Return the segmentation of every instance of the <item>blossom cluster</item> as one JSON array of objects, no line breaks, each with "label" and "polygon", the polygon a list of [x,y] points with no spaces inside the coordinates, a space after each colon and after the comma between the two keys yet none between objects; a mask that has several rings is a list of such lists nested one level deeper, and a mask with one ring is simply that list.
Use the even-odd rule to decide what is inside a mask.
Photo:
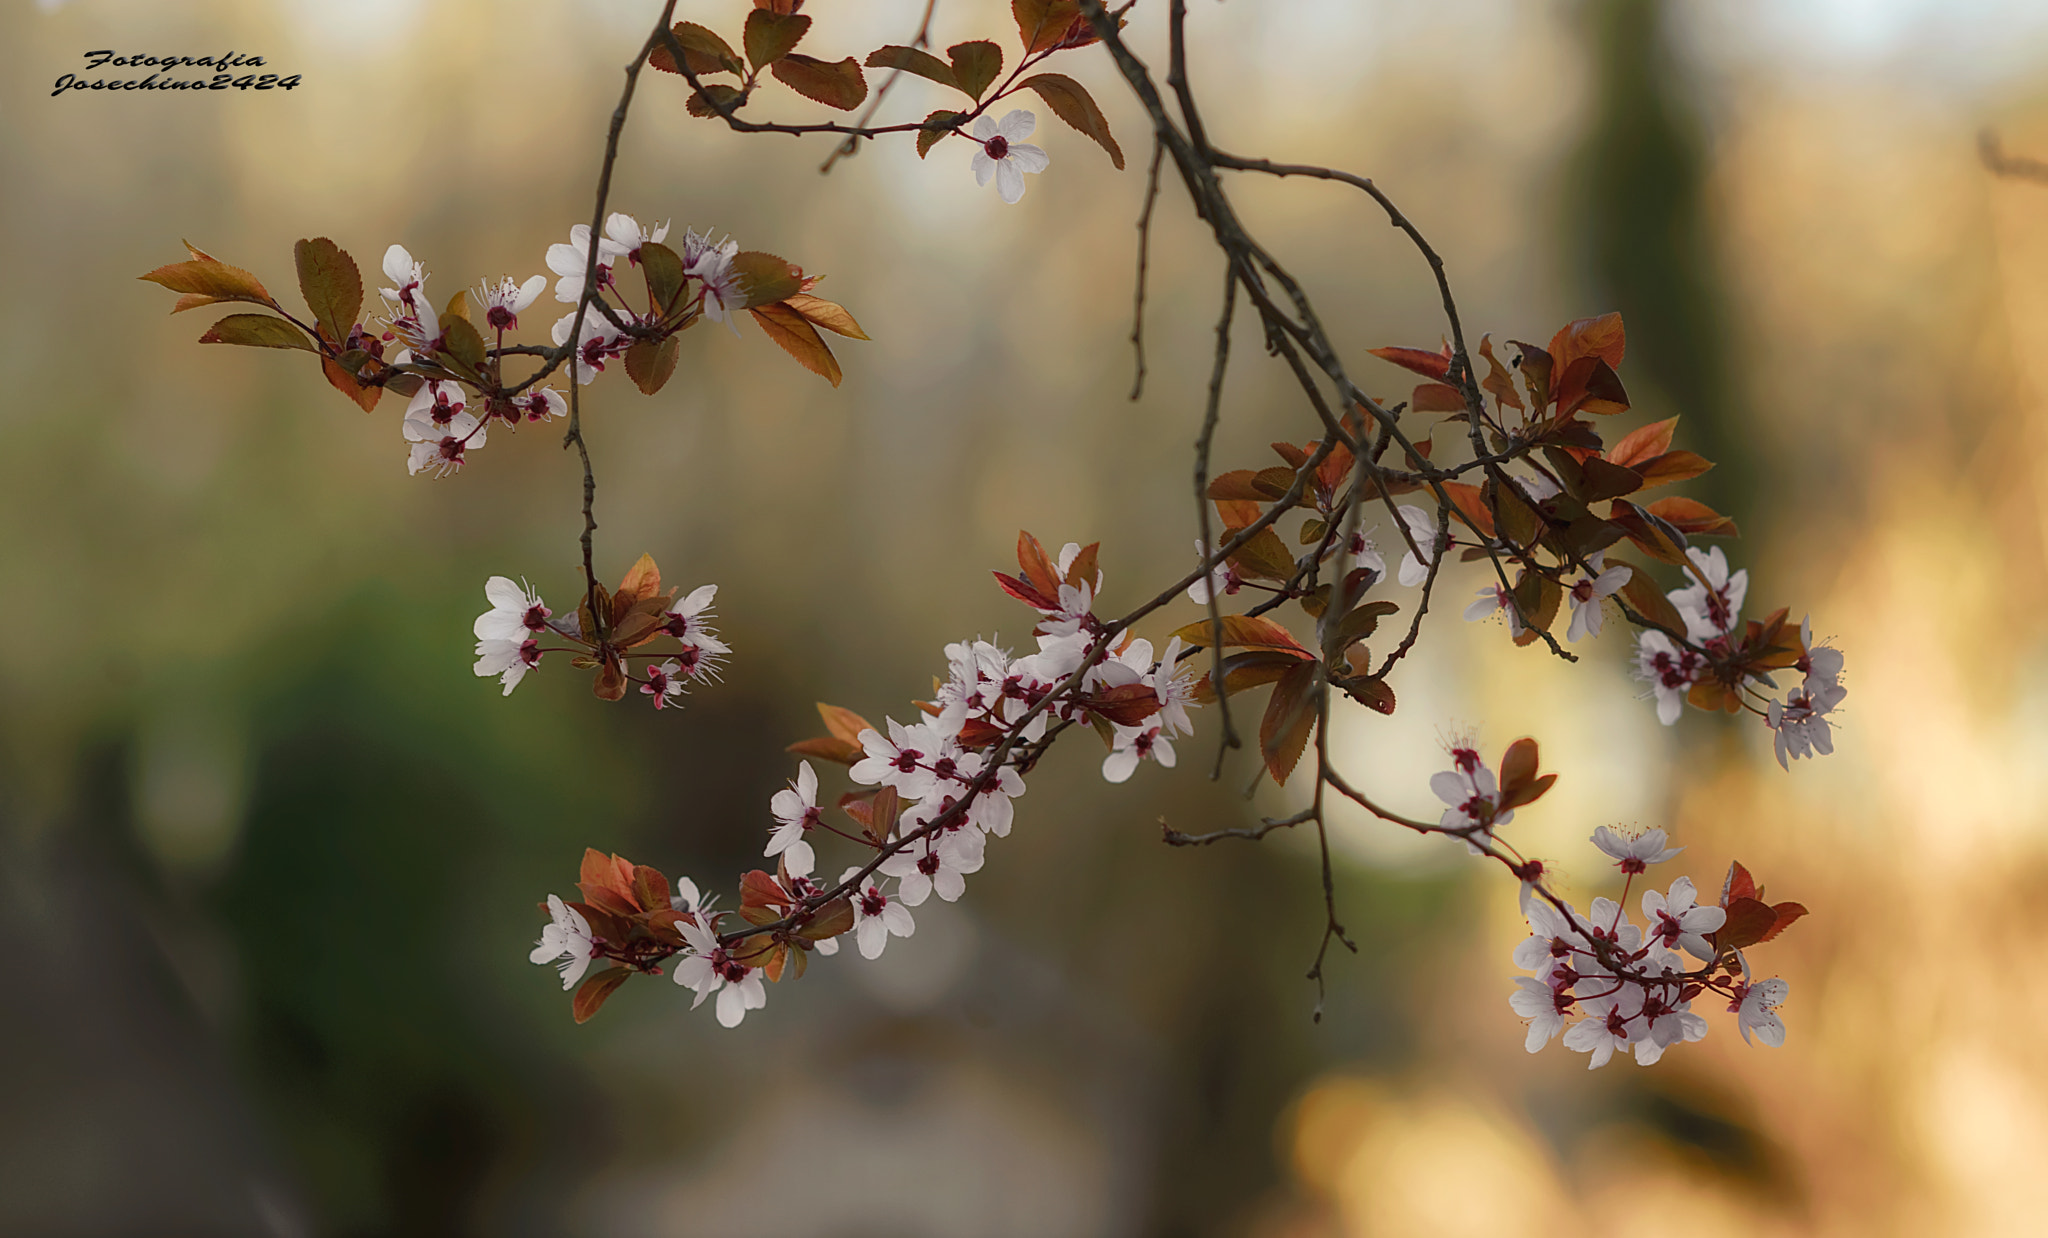
[{"label": "blossom cluster", "polygon": [[[1019,538],[1020,575],[997,574],[1004,589],[1036,610],[1035,652],[1018,656],[986,639],[946,645],[947,676],[909,724],[887,717],[879,728],[845,708],[820,706],[830,734],[791,745],[794,752],[845,765],[857,789],[821,805],[819,776],[810,759],[768,801],[769,830],[763,853],[778,868],[747,874],[735,914],[753,928],[721,933],[723,915],[697,898],[693,883],[669,902],[684,915],[652,930],[638,902],[622,938],[592,928],[590,905],[549,899],[552,921],[532,954],[534,962],[561,965],[567,988],[581,978],[593,958],[609,957],[626,970],[656,972],[669,953],[678,956],[671,975],[703,1001],[715,996],[718,1021],[732,1027],[766,1000],[761,978],[778,979],[810,953],[836,954],[838,936],[850,932],[862,958],[878,958],[890,939],[915,932],[913,910],[933,896],[955,902],[984,863],[988,839],[1008,836],[1029,769],[1055,733],[1078,723],[1099,729],[1108,745],[1104,778],[1122,783],[1146,757],[1170,767],[1173,736],[1191,734],[1196,678],[1176,637],[1155,657],[1151,642],[1126,635],[1112,640],[1093,608],[1103,582],[1094,546],[1066,545],[1055,558],[1027,534]],[[817,878],[817,846],[825,833],[837,836],[866,857],[828,884]],[[504,627],[527,596],[504,580],[506,604],[485,617]],[[671,949],[655,956],[638,944],[650,930]],[[629,877],[611,883],[629,891],[637,883]]]},{"label": "blossom cluster", "polygon": [[1629,919],[1626,905],[1629,888],[1648,865],[1671,859],[1683,848],[1667,847],[1665,831],[1655,829],[1631,836],[1600,826],[1591,840],[1626,875],[1621,899],[1595,898],[1587,911],[1525,884],[1522,906],[1532,934],[1513,949],[1514,964],[1534,975],[1518,977],[1510,1007],[1529,1022],[1525,1046],[1533,1054],[1559,1035],[1567,1049],[1589,1054],[1589,1069],[1605,1065],[1616,1052],[1632,1053],[1639,1065],[1652,1064],[1671,1046],[1703,1039],[1709,1023],[1691,1007],[1709,994],[1724,1000],[1746,1042],[1753,1034],[1769,1047],[1783,1044],[1786,1029],[1777,1012],[1790,990],[1783,979],[1753,980],[1745,948],[1771,939],[1806,911],[1797,903],[1766,904],[1742,865],[1732,865],[1718,902],[1701,905],[1692,879],[1680,876],[1664,891],[1644,889],[1640,901],[1641,925]]},{"label": "blossom cluster", "polygon": [[[492,608],[474,620],[475,654],[474,673],[479,677],[497,676],[507,697],[548,653],[570,653],[577,667],[597,670],[594,691],[601,699],[616,700],[625,695],[627,683],[636,683],[657,710],[668,706],[694,682],[717,679],[731,649],[709,625],[717,585],[704,585],[679,598],[674,588],[662,593],[659,570],[650,556],[643,556],[614,593],[595,586],[576,609],[558,616],[529,585],[503,576],[490,577],[484,589]],[[550,647],[542,643],[550,639],[567,643]]]}]

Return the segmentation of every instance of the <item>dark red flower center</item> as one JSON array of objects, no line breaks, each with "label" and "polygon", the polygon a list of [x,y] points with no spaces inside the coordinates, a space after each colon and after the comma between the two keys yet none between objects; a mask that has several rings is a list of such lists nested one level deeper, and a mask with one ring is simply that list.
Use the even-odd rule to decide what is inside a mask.
[{"label": "dark red flower center", "polygon": [[985,149],[990,158],[1000,160],[1007,156],[1009,149],[1009,141],[999,134],[985,141]]}]

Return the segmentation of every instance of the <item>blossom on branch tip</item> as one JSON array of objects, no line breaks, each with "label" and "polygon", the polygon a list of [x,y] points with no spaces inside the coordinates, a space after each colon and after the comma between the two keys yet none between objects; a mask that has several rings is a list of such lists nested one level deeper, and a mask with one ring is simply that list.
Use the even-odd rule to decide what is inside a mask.
[{"label": "blossom on branch tip", "polygon": [[1678,855],[1685,848],[1665,846],[1667,835],[1663,829],[1653,829],[1638,835],[1625,835],[1607,826],[1596,827],[1591,839],[1594,845],[1616,861],[1616,866],[1626,874],[1644,873],[1648,864],[1664,862]]},{"label": "blossom on branch tip", "polygon": [[[1245,583],[1232,562],[1226,560],[1212,567],[1207,576],[1190,584],[1186,592],[1189,599],[1199,605],[1207,605],[1212,595],[1219,596],[1235,595]],[[1198,561],[1206,561],[1209,555],[1208,549],[1202,539],[1196,539],[1195,544]]]},{"label": "blossom on branch tip", "polygon": [[972,166],[978,185],[986,185],[994,177],[1001,199],[1008,204],[1018,203],[1025,191],[1024,173],[1041,173],[1049,164],[1049,156],[1042,148],[1021,142],[1036,128],[1034,113],[1019,109],[1010,111],[997,122],[984,114],[976,120],[972,136],[980,147],[973,156]]},{"label": "blossom on branch tip", "polygon": [[514,408],[524,412],[526,421],[541,422],[568,415],[567,400],[551,387],[544,386],[512,398]]},{"label": "blossom on branch tip", "polygon": [[541,936],[529,957],[534,964],[554,964],[561,972],[564,990],[570,989],[582,978],[595,955],[596,946],[587,921],[581,914],[551,893],[547,901],[552,923],[544,927]]},{"label": "blossom on branch tip", "polygon": [[806,832],[822,823],[822,816],[817,804],[818,779],[810,763],[803,761],[796,779],[771,797],[770,811],[778,823],[764,851],[766,858],[781,855],[784,868],[791,876],[808,876],[813,870],[815,862],[814,851],[805,838]]},{"label": "blossom on branch tip", "polygon": [[1539,979],[1530,977],[1516,977],[1516,991],[1510,997],[1510,1004],[1515,1013],[1529,1021],[1525,1046],[1529,1053],[1539,1052],[1551,1039],[1563,1032],[1565,1018],[1576,1001],[1568,990],[1556,989]]},{"label": "blossom on branch tip", "polygon": [[739,243],[729,239],[720,245],[712,245],[707,239],[691,232],[686,252],[694,251],[694,258],[687,258],[686,274],[702,283],[702,312],[712,321],[726,323],[738,336],[737,311],[745,308],[747,298],[741,275],[734,265]]},{"label": "blossom on branch tip", "polygon": [[1624,984],[1607,993],[1582,999],[1578,1004],[1579,1012],[1586,1017],[1564,1033],[1563,1042],[1568,1049],[1591,1054],[1588,1070],[1605,1066],[1617,1049],[1627,1050],[1644,1032],[1639,1020],[1643,1002],[1643,990],[1637,986]]},{"label": "blossom on branch tip", "polygon": [[473,622],[473,635],[479,639],[525,639],[546,630],[552,613],[544,604],[539,594],[528,587],[505,576],[492,576],[486,582],[485,593],[493,608],[480,616]]},{"label": "blossom on branch tip", "polygon": [[437,318],[424,293],[424,283],[428,276],[422,264],[416,262],[402,245],[394,244],[387,249],[382,264],[383,271],[396,287],[379,289],[379,294],[386,302],[393,319],[408,318],[423,325],[437,323]]},{"label": "blossom on branch tip", "polygon": [[1128,780],[1141,761],[1149,757],[1164,767],[1173,768],[1176,758],[1169,736],[1165,734],[1163,724],[1155,721],[1147,725],[1115,726],[1115,747],[1104,759],[1102,770],[1104,778],[1111,783],[1121,783]]},{"label": "blossom on branch tip", "polygon": [[[571,362],[573,376],[578,385],[588,385],[605,367],[606,360],[624,350],[631,342],[593,306],[585,313],[577,347]],[[556,321],[551,330],[552,341],[558,348],[567,342],[576,317],[572,311]]]},{"label": "blossom on branch tip", "polygon": [[[956,902],[965,891],[964,876],[980,870],[984,861],[985,835],[974,829],[957,829],[921,839],[895,853],[883,862],[880,871],[898,879],[898,898],[904,907],[920,906],[935,891],[943,901]],[[901,936],[909,936],[909,932],[897,932]]]},{"label": "blossom on branch tip", "polygon": [[479,286],[478,296],[485,308],[484,318],[486,325],[500,332],[517,328],[518,320],[517,315],[531,305],[545,288],[546,276],[536,275],[519,285],[509,277],[504,277],[494,286],[486,282]]},{"label": "blossom on branch tip", "polygon": [[1750,1034],[1754,1029],[1758,1040],[1769,1047],[1782,1047],[1787,1029],[1775,1011],[1788,995],[1789,986],[1783,979],[1772,978],[1762,981],[1738,986],[1736,998],[1730,1004],[1729,1009],[1738,1014],[1738,1027],[1746,1043],[1750,1043]]},{"label": "blossom on branch tip", "polygon": [[1597,636],[1601,630],[1603,615],[1602,602],[1620,590],[1630,577],[1631,569],[1625,565],[1604,568],[1604,553],[1596,551],[1586,557],[1585,566],[1577,580],[1565,587],[1565,595],[1573,609],[1567,636],[1567,641],[1574,642],[1587,635]]},{"label": "blossom on branch tip", "polygon": [[1844,658],[1840,650],[1828,645],[1815,646],[1812,638],[1810,617],[1802,619],[1800,636],[1802,655],[1795,666],[1804,676],[1804,688],[1809,694],[1818,689],[1836,687],[1844,668]]},{"label": "blossom on branch tip", "polygon": [[478,641],[475,648],[477,659],[472,670],[479,677],[500,676],[504,696],[509,696],[528,671],[538,666],[542,654],[537,639],[488,639]]},{"label": "blossom on branch tip", "polygon": [[730,646],[719,638],[708,624],[718,586],[712,584],[699,587],[674,603],[669,609],[662,630],[683,646],[676,659],[685,678],[708,678],[715,681],[724,660],[731,652]]},{"label": "blossom on branch tip", "polygon": [[1469,604],[1463,613],[1466,621],[1471,622],[1483,620],[1498,614],[1506,615],[1512,637],[1519,638],[1525,630],[1519,611],[1513,600],[1510,591],[1494,583],[1479,590],[1475,601]]}]

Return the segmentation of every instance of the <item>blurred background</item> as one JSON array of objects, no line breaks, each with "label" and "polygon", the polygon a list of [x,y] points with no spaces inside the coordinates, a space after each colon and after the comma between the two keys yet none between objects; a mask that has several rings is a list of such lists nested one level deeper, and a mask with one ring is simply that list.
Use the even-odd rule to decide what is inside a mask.
[{"label": "blurred background", "polygon": [[[1722,467],[1688,489],[1739,519],[1752,615],[1786,604],[1847,650],[1850,688],[1833,758],[1780,772],[1762,730],[1695,715],[1659,729],[1612,635],[1573,668],[1452,614],[1479,577],[1451,580],[1392,717],[1346,715],[1333,739],[1347,767],[1396,806],[1424,811],[1445,735],[1475,726],[1488,753],[1535,733],[1561,783],[1512,827],[1583,899],[1614,890],[1586,837],[1597,824],[1670,828],[1687,850],[1667,871],[1713,890],[1731,858],[1815,913],[1757,957],[1791,984],[1784,1049],[1745,1047],[1729,1019],[1652,1069],[1523,1051],[1508,952],[1521,935],[1511,883],[1462,854],[1353,819],[1336,826],[1340,910],[1363,953],[1333,958],[1326,1017],[1304,977],[1321,924],[1312,838],[1172,851],[1158,839],[1290,810],[1301,785],[1242,801],[1243,762],[1208,783],[1212,717],[1175,768],[1105,787],[1085,736],[1052,754],[961,904],[929,903],[877,964],[843,953],[728,1033],[665,984],[635,981],[581,1028],[550,973],[526,962],[546,892],[570,894],[587,844],[728,890],[754,859],[816,699],[901,718],[954,638],[1028,643],[1028,616],[990,584],[1023,526],[1050,542],[1102,540],[1111,613],[1144,599],[1190,561],[1187,480],[1221,268],[1170,177],[1155,225],[1145,398],[1128,403],[1130,279],[1147,141],[1103,57],[1072,55],[1132,159],[1126,173],[1035,105],[1051,166],[1014,208],[974,185],[964,144],[873,146],[820,179],[825,142],[737,136],[684,115],[679,82],[650,76],[628,127],[612,202],[642,219],[719,230],[820,272],[875,340],[843,344],[839,390],[794,367],[754,328],[690,333],[676,381],[650,400],[609,374],[587,404],[607,578],[648,550],[684,588],[715,580],[730,671],[676,713],[593,701],[581,677],[552,662],[507,700],[468,669],[485,576],[524,575],[551,600],[576,592],[577,472],[550,431],[496,435],[458,478],[407,478],[395,403],[365,416],[292,355],[195,347],[213,311],[166,317],[171,295],[133,278],[197,245],[289,290],[295,237],[330,235],[371,270],[393,240],[426,262],[438,298],[485,277],[527,278],[588,208],[604,119],[656,5],[615,0],[70,0],[2,15],[0,610],[22,622],[0,646],[0,1234],[1249,1235],[2036,1233],[2048,1202],[2048,990],[2027,963],[2048,921],[2048,580],[2048,187],[1989,176],[1975,155],[1985,125],[2017,153],[2048,154],[2048,11],[2017,2],[1195,0],[1191,68],[1220,145],[1372,174],[1446,254],[1470,331],[1540,341],[1567,319],[1618,308],[1629,325],[1630,426],[1665,417]],[[1412,381],[1361,350],[1440,339],[1429,273],[1355,194],[1325,184],[1238,183],[1246,218],[1304,280],[1365,380],[1398,399]],[[48,96],[92,48],[153,55],[262,54],[296,91]],[[1217,467],[1269,465],[1265,442],[1315,433],[1281,371],[1241,332]],[[806,50],[835,58],[908,37],[921,5],[821,5]],[[995,0],[944,0],[937,44],[1013,29]],[[907,80],[884,117],[921,117],[940,90]],[[1145,3],[1131,35],[1158,64],[1162,5]],[[746,5],[720,0],[684,12],[733,35]],[[1145,629],[1156,638],[1198,613],[1183,601]],[[763,112],[809,115],[771,85]]]}]

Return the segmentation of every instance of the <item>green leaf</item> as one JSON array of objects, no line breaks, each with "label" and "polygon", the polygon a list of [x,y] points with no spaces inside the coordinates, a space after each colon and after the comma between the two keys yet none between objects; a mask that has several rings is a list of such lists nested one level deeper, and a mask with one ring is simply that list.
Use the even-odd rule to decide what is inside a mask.
[{"label": "green leaf", "polygon": [[743,40],[748,61],[756,70],[780,60],[794,48],[811,26],[812,18],[798,14],[779,14],[765,8],[755,8],[747,14],[743,35]]},{"label": "green leaf", "polygon": [[907,72],[956,89],[963,89],[953,67],[922,49],[896,45],[887,45],[869,54],[864,64],[871,68],[884,68]]},{"label": "green leaf", "polygon": [[685,278],[684,268],[679,256],[672,250],[657,241],[640,245],[640,261],[651,298],[664,314],[672,308],[684,286]]},{"label": "green leaf", "polygon": [[801,290],[801,280],[786,261],[775,255],[760,251],[741,251],[733,256],[732,268],[740,277],[739,287],[746,295],[745,309],[777,302]]},{"label": "green leaf", "polygon": [[851,56],[837,62],[828,62],[791,52],[769,66],[773,76],[800,94],[817,102],[845,111],[852,111],[864,101],[867,95],[867,85],[857,62]]},{"label": "green leaf", "polygon": [[263,314],[244,313],[230,315],[220,320],[198,340],[203,343],[220,343],[262,347],[317,351],[301,330],[281,318]]},{"label": "green leaf", "polygon": [[665,385],[675,370],[679,353],[679,341],[672,336],[659,341],[639,340],[629,347],[624,356],[625,367],[629,376],[644,395],[653,395]]},{"label": "green leaf", "polygon": [[297,241],[294,252],[301,292],[316,321],[332,342],[344,343],[357,321],[363,298],[363,287],[357,263],[331,240],[323,237]]},{"label": "green leaf", "polygon": [[921,159],[927,156],[929,151],[934,144],[952,131],[961,114],[953,111],[934,111],[927,116],[921,125],[916,142],[917,153]]},{"label": "green leaf", "polygon": [[1060,119],[1079,132],[1097,142],[1109,155],[1114,166],[1120,171],[1126,167],[1124,157],[1109,128],[1107,121],[1090,95],[1079,83],[1063,75],[1042,72],[1024,80],[1020,86],[1035,90]]},{"label": "green leaf", "polygon": [[957,88],[978,100],[1000,73],[1003,63],[1002,50],[993,41],[977,40],[954,45],[948,49]]}]

